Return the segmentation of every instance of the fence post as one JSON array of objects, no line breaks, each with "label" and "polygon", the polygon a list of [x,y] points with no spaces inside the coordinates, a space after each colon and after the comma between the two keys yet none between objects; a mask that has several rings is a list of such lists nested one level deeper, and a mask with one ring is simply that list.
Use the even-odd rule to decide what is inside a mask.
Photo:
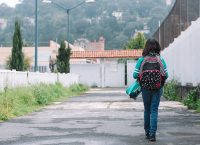
[{"label": "fence post", "polygon": [[27,82],[27,86],[29,86],[29,71],[27,71],[27,77],[26,78]]},{"label": "fence post", "polygon": [[57,83],[60,83],[59,79],[60,73],[57,73]]}]

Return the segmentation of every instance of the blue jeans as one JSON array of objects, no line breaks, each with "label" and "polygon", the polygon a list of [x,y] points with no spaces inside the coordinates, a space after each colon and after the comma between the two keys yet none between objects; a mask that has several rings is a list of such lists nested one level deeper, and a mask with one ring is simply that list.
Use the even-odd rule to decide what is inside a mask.
[{"label": "blue jeans", "polygon": [[151,135],[156,135],[157,126],[158,114],[158,109],[160,101],[160,98],[163,92],[163,88],[159,89],[161,90],[151,91],[143,89],[142,90],[142,94],[144,106],[144,126],[145,132],[150,134]]}]

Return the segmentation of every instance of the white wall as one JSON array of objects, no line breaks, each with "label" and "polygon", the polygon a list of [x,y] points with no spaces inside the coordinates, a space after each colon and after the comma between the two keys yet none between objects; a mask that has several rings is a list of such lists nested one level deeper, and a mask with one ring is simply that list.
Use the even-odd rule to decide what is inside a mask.
[{"label": "white wall", "polygon": [[107,87],[124,87],[125,85],[125,65],[122,63],[117,63],[117,60],[107,59],[102,59],[101,62],[101,64],[71,64],[70,67],[70,72],[73,73],[77,74],[79,75],[80,83],[87,84],[88,86]]},{"label": "white wall", "polygon": [[[70,65],[70,69],[71,73],[69,74],[57,74],[53,73],[25,72],[21,72],[4,70],[0,70],[0,89],[3,90],[6,86],[10,87],[21,86],[26,86],[30,84],[44,83],[48,84],[52,84],[57,82],[57,81],[61,83],[65,86],[68,86],[75,83],[80,83],[85,84],[89,86],[106,87],[125,87],[125,64],[123,63],[118,63],[117,60],[113,59],[103,59],[102,61],[101,59],[101,64],[72,64]],[[135,66],[135,62],[131,62],[127,64],[128,77],[128,84],[131,84],[133,81],[132,74]]]},{"label": "white wall", "polygon": [[57,73],[59,74],[51,73],[27,72],[12,71],[6,70],[0,70],[0,90],[3,91],[5,87],[7,87],[12,88],[10,87],[25,86],[40,83],[51,84],[55,84],[53,83],[59,82],[64,86],[66,87],[72,84],[79,83],[79,76],[76,74],[63,74]]},{"label": "white wall", "polygon": [[112,61],[114,62],[105,63],[105,87],[124,87],[125,85],[125,64],[123,63],[117,63],[116,61]]},{"label": "white wall", "polygon": [[187,29],[183,32],[181,34],[178,38],[175,39],[173,43],[168,46],[170,47],[165,48],[161,55],[163,56],[163,57],[166,61],[168,67],[169,75],[169,80],[174,79],[172,78],[177,79],[184,87],[187,83],[191,83],[194,85],[192,86],[197,86],[200,82],[200,67],[199,63],[200,59],[200,18],[193,22],[192,21],[192,25]]},{"label": "white wall", "polygon": [[96,86],[101,87],[101,79],[100,75],[101,75],[100,71],[101,67],[100,69],[100,64],[71,64],[70,67],[70,72],[73,73],[78,74],[79,76],[80,83],[85,84],[89,86]]},{"label": "white wall", "polygon": [[[71,73],[74,73],[79,75],[80,83],[86,84],[89,86],[108,87],[125,87],[125,64],[123,63],[119,63],[118,64],[117,59],[102,59],[101,62],[101,64],[72,64],[70,65],[70,69]],[[136,63],[136,61],[132,60],[127,62],[127,82],[128,86],[132,84],[135,80],[133,78],[133,73]]]}]

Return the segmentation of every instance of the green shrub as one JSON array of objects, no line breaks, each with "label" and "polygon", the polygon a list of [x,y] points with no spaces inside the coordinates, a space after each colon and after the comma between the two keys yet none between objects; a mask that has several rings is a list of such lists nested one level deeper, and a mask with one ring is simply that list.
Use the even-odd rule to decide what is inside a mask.
[{"label": "green shrub", "polygon": [[48,102],[49,101],[48,90],[47,86],[45,84],[41,84],[38,86],[34,86],[33,93],[35,98],[38,105],[46,105]]},{"label": "green shrub", "polygon": [[4,113],[0,112],[0,120],[4,121],[8,120],[8,115],[7,117],[6,113]]},{"label": "green shrub", "polygon": [[59,83],[55,83],[57,84],[51,84],[49,85],[45,84],[41,84],[25,87],[20,87],[12,89],[7,89],[2,93],[0,93],[0,120],[4,121],[16,116],[20,116],[33,111],[38,110],[42,106],[47,105],[55,101],[79,94],[89,89],[85,86],[81,84],[75,84],[67,88],[66,88]]},{"label": "green shrub", "polygon": [[89,87],[82,85],[84,84],[74,84],[70,86],[69,89],[70,91],[75,92],[83,92],[89,89],[87,88]]},{"label": "green shrub", "polygon": [[165,84],[164,89],[164,96],[167,100],[174,101],[180,101],[180,96],[178,94],[178,82],[175,80],[171,80],[171,81]]},{"label": "green shrub", "polygon": [[188,93],[187,98],[183,101],[184,105],[185,105],[189,108],[187,109],[195,109],[195,110],[199,108],[200,106],[199,102],[200,104],[200,102],[198,98],[198,93],[197,89],[193,89],[195,90],[192,90]]}]

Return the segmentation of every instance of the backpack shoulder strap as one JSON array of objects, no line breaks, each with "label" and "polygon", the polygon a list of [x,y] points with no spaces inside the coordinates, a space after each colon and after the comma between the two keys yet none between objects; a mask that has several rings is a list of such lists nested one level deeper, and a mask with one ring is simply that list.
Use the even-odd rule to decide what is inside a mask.
[{"label": "backpack shoulder strap", "polygon": [[161,74],[165,76],[166,74],[164,70],[164,66],[162,62],[161,57],[157,55],[158,56],[156,56],[159,63],[160,64],[160,68]]},{"label": "backpack shoulder strap", "polygon": [[143,69],[144,64],[146,63],[147,59],[148,56],[145,56],[143,61],[140,66],[139,71],[139,73],[140,75]]}]

